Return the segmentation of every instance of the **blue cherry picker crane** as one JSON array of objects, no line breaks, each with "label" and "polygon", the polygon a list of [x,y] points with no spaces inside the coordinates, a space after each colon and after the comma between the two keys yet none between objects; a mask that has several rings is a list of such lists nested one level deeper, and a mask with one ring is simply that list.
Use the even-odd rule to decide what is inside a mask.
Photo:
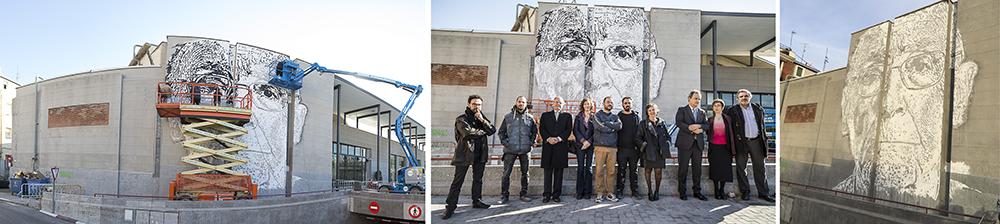
[{"label": "blue cherry picker crane", "polygon": [[291,60],[285,60],[277,64],[275,76],[269,82],[269,84],[284,88],[291,90],[297,90],[302,88],[302,80],[308,75],[313,72],[328,73],[338,75],[345,75],[381,83],[389,84],[411,93],[408,100],[400,111],[394,122],[394,133],[406,156],[408,162],[407,166],[396,171],[395,181],[378,186],[379,191],[405,194],[412,193],[423,193],[425,187],[424,170],[419,164],[411,145],[401,129],[404,120],[423,89],[421,85],[414,85],[405,83],[395,80],[369,74],[341,70],[331,69],[321,66],[317,63],[310,64],[308,68],[302,69],[299,64]]}]

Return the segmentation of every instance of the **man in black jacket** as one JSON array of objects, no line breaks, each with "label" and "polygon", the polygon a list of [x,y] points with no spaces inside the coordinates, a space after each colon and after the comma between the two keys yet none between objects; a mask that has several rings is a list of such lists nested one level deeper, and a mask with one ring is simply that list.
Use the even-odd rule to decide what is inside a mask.
[{"label": "man in black jacket", "polygon": [[634,142],[640,120],[639,114],[632,110],[632,101],[631,97],[623,97],[622,102],[623,110],[617,114],[622,124],[622,128],[618,132],[617,171],[616,193],[618,198],[622,198],[625,186],[626,175],[629,182],[629,186],[634,199],[639,200],[643,198],[638,192],[638,180],[637,165],[640,158],[637,147]]},{"label": "man in black jacket", "polygon": [[468,105],[464,113],[456,118],[455,125],[455,136],[457,145],[453,156],[452,163],[455,168],[454,178],[451,184],[448,196],[446,200],[446,209],[442,217],[443,219],[447,219],[451,217],[457,207],[458,197],[465,179],[466,173],[471,165],[473,170],[472,193],[472,208],[488,208],[491,206],[481,201],[482,195],[482,180],[486,163],[488,159],[488,152],[487,137],[495,133],[495,126],[482,114],[483,99],[477,95],[470,95],[467,101]]},{"label": "man in black jacket", "polygon": [[686,189],[686,178],[689,168],[692,173],[692,188],[694,197],[704,201],[708,198],[701,194],[701,177],[703,153],[704,147],[706,143],[703,128],[708,123],[705,112],[700,106],[701,95],[699,90],[691,90],[688,96],[688,105],[679,108],[675,116],[675,122],[679,130],[675,144],[678,151],[678,192],[681,200],[687,200]]},{"label": "man in black jacket", "polygon": [[755,182],[758,193],[760,199],[770,202],[774,202],[773,198],[770,194],[766,178],[764,161],[767,154],[766,150],[765,139],[767,138],[763,122],[763,109],[760,105],[749,103],[753,96],[747,89],[741,89],[736,93],[739,100],[739,105],[729,106],[724,113],[729,115],[733,120],[732,124],[736,139],[736,152],[737,178],[742,200],[750,200],[750,193],[747,175],[745,170],[747,165],[748,155],[752,163]]},{"label": "man in black jacket", "polygon": [[564,168],[568,167],[568,154],[570,147],[568,139],[572,132],[573,124],[572,115],[562,110],[564,102],[560,97],[556,96],[553,100],[553,110],[541,114],[539,132],[543,141],[541,161],[541,166],[544,171],[544,181],[543,204],[552,201],[557,203],[561,202],[562,177]]}]

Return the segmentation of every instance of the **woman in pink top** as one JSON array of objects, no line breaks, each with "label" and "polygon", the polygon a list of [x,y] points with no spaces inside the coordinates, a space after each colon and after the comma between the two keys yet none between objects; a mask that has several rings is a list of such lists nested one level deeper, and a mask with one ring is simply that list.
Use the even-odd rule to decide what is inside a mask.
[{"label": "woman in pink top", "polygon": [[733,178],[732,158],[735,153],[735,146],[734,133],[731,127],[731,117],[722,113],[725,104],[723,100],[719,99],[715,99],[712,104],[713,117],[709,118],[709,124],[706,129],[706,133],[710,140],[708,151],[709,161],[709,177],[713,182],[715,186],[715,198],[722,200],[726,199],[725,190],[725,182],[732,182]]}]

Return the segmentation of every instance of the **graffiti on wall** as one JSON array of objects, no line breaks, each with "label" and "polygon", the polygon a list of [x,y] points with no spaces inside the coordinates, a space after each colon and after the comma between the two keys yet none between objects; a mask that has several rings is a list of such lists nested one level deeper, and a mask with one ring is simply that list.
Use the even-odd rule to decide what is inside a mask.
[{"label": "graffiti on wall", "polygon": [[[287,101],[290,96],[284,89],[267,84],[277,63],[289,57],[279,53],[252,46],[240,44],[232,45],[224,41],[204,39],[194,39],[173,44],[167,64],[165,82],[188,82],[217,84],[221,86],[241,86],[253,91],[253,105],[251,120],[243,126],[249,133],[237,139],[246,143],[249,147],[238,154],[247,159],[248,163],[234,168],[234,170],[246,173],[251,176],[261,189],[283,189],[285,185],[286,135]],[[299,143],[308,107],[297,98],[294,133],[294,142]],[[245,95],[238,89],[222,89],[222,95]]]},{"label": "graffiti on wall", "polygon": [[437,63],[431,63],[431,76],[432,84],[439,85],[453,85],[474,86],[483,87],[487,86],[488,72],[488,66],[478,65],[439,64]]},{"label": "graffiti on wall", "polygon": [[[877,196],[898,195],[929,199],[937,199],[942,164],[941,156],[947,87],[948,67],[951,54],[948,45],[951,31],[949,27],[949,4],[939,3],[899,18],[894,21],[887,37],[871,37],[873,43],[863,45],[863,37],[857,44],[849,62],[847,84],[844,91],[842,130],[850,139],[852,153],[855,158],[854,172],[834,189],[866,194],[870,187]],[[959,31],[955,31],[955,55],[956,71],[954,85],[953,128],[959,128],[965,122],[966,110],[973,87],[973,82],[978,70],[977,63],[965,60],[964,45]],[[880,38],[884,44],[886,38],[890,40],[887,48],[888,58],[885,62],[887,71],[878,74],[878,65],[866,60],[877,60],[879,52],[869,52],[878,48]]]},{"label": "graffiti on wall", "polygon": [[533,98],[548,99],[558,96],[568,99],[580,99],[587,97],[598,99],[608,96],[618,99],[627,96],[641,100],[643,63],[647,59],[646,52],[651,59],[650,66],[650,98],[656,98],[666,61],[657,56],[655,39],[653,35],[645,12],[640,8],[602,7],[592,7],[568,5],[555,8],[544,13],[539,30],[534,60],[534,71]]},{"label": "graffiti on wall", "polygon": [[81,126],[103,126],[109,124],[109,103],[93,103],[91,104],[87,104],[75,105],[53,108],[48,109],[48,128],[70,127]]}]

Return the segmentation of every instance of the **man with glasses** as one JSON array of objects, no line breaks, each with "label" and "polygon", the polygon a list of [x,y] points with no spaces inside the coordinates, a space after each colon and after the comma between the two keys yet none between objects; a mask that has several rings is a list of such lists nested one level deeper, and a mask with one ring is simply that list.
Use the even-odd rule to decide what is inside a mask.
[{"label": "man with glasses", "polygon": [[617,99],[625,97],[642,99],[643,62],[650,61],[651,97],[655,98],[658,92],[663,70],[666,64],[665,59],[657,57],[655,39],[649,27],[648,17],[642,8],[635,8],[565,5],[547,11],[541,16],[534,61],[534,79],[533,97],[546,99],[557,95],[570,99],[581,99],[585,97],[596,99],[607,96]]},{"label": "man with glasses", "polygon": [[736,152],[737,178],[742,200],[750,200],[750,191],[746,171],[748,156],[753,166],[754,177],[758,195],[760,199],[770,202],[774,202],[773,198],[770,194],[766,178],[764,161],[767,154],[767,149],[765,145],[766,133],[764,130],[763,115],[763,109],[759,104],[751,103],[752,95],[750,91],[746,89],[741,89],[737,91],[738,105],[731,106],[723,112],[733,118],[733,128],[736,138]]},{"label": "man with glasses", "polygon": [[455,125],[455,131],[456,147],[451,164],[455,167],[455,172],[446,201],[446,209],[441,219],[447,219],[451,217],[457,207],[458,198],[468,170],[471,165],[473,170],[472,193],[472,207],[485,209],[491,206],[482,202],[482,179],[484,175],[485,166],[488,159],[488,153],[487,136],[493,135],[495,131],[494,125],[482,113],[483,99],[477,95],[470,95],[467,100],[467,107],[464,113],[456,118]]},{"label": "man with glasses", "polygon": [[675,116],[675,123],[679,129],[675,145],[678,151],[678,192],[681,200],[687,200],[686,189],[686,179],[689,168],[691,169],[693,197],[704,201],[708,198],[700,193],[701,187],[702,153],[706,144],[703,127],[708,124],[704,109],[699,108],[700,104],[701,95],[699,90],[691,90],[688,95],[688,105],[679,108]]}]

